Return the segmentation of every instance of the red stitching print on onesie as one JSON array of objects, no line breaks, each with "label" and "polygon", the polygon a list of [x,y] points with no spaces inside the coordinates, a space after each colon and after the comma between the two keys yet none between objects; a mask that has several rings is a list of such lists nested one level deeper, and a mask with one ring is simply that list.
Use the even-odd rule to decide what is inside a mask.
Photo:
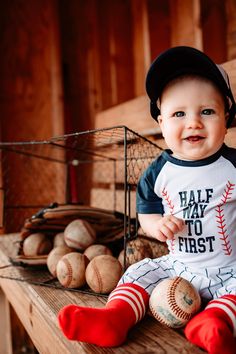
[{"label": "red stitching print on onesie", "polygon": [[232,193],[234,189],[235,185],[235,184],[230,183],[230,181],[228,181],[225,188],[221,198],[221,203],[217,205],[216,210],[215,208],[216,214],[216,221],[218,225],[217,226],[219,230],[218,233],[220,235],[220,239],[222,242],[222,247],[225,255],[231,255],[232,251],[232,247],[230,243],[229,236],[227,233],[227,228],[224,214],[224,210],[223,206],[225,205],[227,201],[231,199]]},{"label": "red stitching print on onesie", "polygon": [[[168,193],[165,188],[164,188],[161,193],[162,193],[163,199],[165,199],[166,202],[169,208],[171,216],[174,212],[174,206],[172,202]],[[175,238],[173,238],[170,242],[170,249],[171,253],[174,253]]]}]

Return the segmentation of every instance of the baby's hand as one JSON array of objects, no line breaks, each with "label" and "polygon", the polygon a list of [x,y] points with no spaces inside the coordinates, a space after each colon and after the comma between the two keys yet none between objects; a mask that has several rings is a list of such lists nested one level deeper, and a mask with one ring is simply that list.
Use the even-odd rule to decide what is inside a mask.
[{"label": "baby's hand", "polygon": [[155,225],[153,225],[154,227],[154,234],[153,236],[157,238],[160,241],[165,242],[166,240],[170,240],[174,238],[174,235],[183,229],[184,225],[184,221],[172,215],[164,215],[163,217],[156,221]]}]

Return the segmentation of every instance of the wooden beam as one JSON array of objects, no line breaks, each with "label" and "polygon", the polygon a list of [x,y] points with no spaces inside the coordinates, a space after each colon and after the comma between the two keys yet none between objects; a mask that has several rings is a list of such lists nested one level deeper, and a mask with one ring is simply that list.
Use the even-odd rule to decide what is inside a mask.
[{"label": "wooden beam", "polygon": [[170,0],[170,7],[171,29],[171,46],[186,45],[190,46],[195,47],[201,50],[203,49],[202,33],[201,24],[201,17],[200,8],[201,10],[200,0],[191,0],[193,1],[185,0]]},{"label": "wooden beam", "polygon": [[201,25],[203,37],[203,46],[204,52],[208,55],[217,63],[227,61],[227,39],[226,41],[227,25],[226,11],[225,9],[226,5],[226,1],[218,0],[208,0],[206,1],[201,1]]},{"label": "wooden beam", "polygon": [[151,117],[149,110],[149,101],[146,95],[144,95],[131,100],[101,112],[96,115],[95,122],[95,128],[99,128],[110,127],[116,125],[124,125],[133,130],[139,133],[148,134],[151,132],[155,134],[160,133],[160,129],[158,125]]},{"label": "wooden beam", "polygon": [[227,27],[227,42],[228,58],[226,59],[230,60],[234,58],[236,58],[236,15],[235,17],[236,11],[236,4],[235,0],[227,0],[225,1],[226,5],[226,9]]},{"label": "wooden beam", "polygon": [[36,140],[48,138],[54,135],[62,135],[64,132],[64,123],[63,119],[61,70],[59,40],[59,30],[57,22],[57,13],[55,0],[51,0],[44,2],[38,0],[31,2],[26,1],[20,4],[18,1],[6,2],[0,2],[0,12],[5,14],[8,21],[1,22],[1,33],[0,50],[5,53],[0,59],[0,74],[1,96],[0,112],[2,118],[1,122],[2,138],[6,141],[15,141]]},{"label": "wooden beam", "polygon": [[134,63],[134,90],[135,96],[138,96],[144,94],[144,81],[146,74],[151,62],[150,43],[149,28],[148,17],[147,0],[131,0],[132,8],[133,35],[133,39]]},{"label": "wooden beam", "polygon": [[163,0],[148,0],[148,10],[149,28],[150,44],[151,58],[152,60],[163,51],[171,46],[170,10],[169,1]]}]

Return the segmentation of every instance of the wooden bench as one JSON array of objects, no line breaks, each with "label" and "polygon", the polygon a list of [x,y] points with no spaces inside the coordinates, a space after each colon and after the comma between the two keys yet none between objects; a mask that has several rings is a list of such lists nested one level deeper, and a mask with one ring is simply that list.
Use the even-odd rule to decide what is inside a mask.
[{"label": "wooden bench", "polygon": [[[9,273],[13,266],[8,267],[9,261],[5,245],[13,244],[18,238],[19,234],[10,234],[0,237],[0,284],[2,291],[0,298],[0,309],[3,309],[2,303],[5,303],[4,309],[8,309],[8,302],[11,304],[38,351],[43,354],[56,354],[61,353],[65,354],[86,353],[137,353],[141,354],[152,353],[162,353],[174,354],[179,353],[200,354],[202,351],[187,341],[180,330],[179,331],[170,329],[162,325],[152,317],[148,315],[130,331],[126,343],[117,348],[100,348],[96,346],[84,343],[71,341],[67,340],[59,329],[57,319],[57,315],[60,309],[64,306],[73,303],[79,305],[96,307],[100,308],[104,306],[107,297],[80,292],[69,291],[50,287],[45,284],[45,286],[34,285],[27,282],[14,279]],[[9,334],[10,327],[9,315],[8,311],[1,311],[1,330],[0,353],[11,354],[12,351]],[[35,276],[37,279],[37,270],[35,270]]]}]

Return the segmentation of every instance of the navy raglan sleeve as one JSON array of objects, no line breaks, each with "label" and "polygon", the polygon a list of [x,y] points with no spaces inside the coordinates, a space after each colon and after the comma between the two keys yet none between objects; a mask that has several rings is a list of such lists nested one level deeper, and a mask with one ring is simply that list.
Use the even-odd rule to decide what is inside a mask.
[{"label": "navy raglan sleeve", "polygon": [[224,147],[222,155],[232,163],[235,168],[236,168],[236,149],[231,147],[229,147],[225,145],[224,146]]},{"label": "navy raglan sleeve", "polygon": [[137,213],[142,214],[163,214],[163,209],[162,200],[154,191],[154,186],[159,173],[164,164],[161,158],[158,158],[151,164],[143,174],[140,179],[137,186],[136,199],[136,207]]}]

